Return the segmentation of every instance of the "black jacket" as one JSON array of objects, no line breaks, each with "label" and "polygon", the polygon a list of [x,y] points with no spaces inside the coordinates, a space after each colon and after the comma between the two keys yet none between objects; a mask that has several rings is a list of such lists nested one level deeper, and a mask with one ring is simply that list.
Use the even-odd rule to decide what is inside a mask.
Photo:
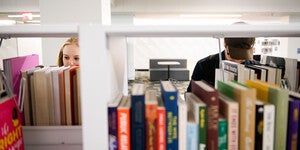
[{"label": "black jacket", "polygon": [[[191,80],[197,80],[195,81],[203,80],[207,81],[207,82],[213,86],[214,86],[215,82],[215,72],[216,68],[219,68],[219,53],[218,53],[206,57],[198,61],[195,67],[192,75]],[[259,64],[259,62],[257,61],[247,61],[243,64]],[[224,60],[225,60],[225,51],[222,51],[221,54],[221,59]],[[191,92],[191,81],[187,89],[187,92]]]}]

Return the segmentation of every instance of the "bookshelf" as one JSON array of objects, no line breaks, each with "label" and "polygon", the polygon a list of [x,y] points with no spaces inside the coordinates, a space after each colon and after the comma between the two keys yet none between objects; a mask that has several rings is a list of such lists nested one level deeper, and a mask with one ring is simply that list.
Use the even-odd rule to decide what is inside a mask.
[{"label": "bookshelf", "polygon": [[80,38],[81,74],[82,126],[57,126],[53,127],[49,126],[44,127],[38,126],[28,127],[24,127],[24,138],[26,146],[33,146],[29,149],[84,149],[88,150],[99,149],[108,149],[108,142],[107,111],[106,102],[121,93],[127,94],[128,83],[127,82],[127,64],[126,37],[212,37],[221,38],[226,36],[235,37],[249,36],[260,37],[300,37],[300,24],[278,25],[247,25],[203,26],[102,26],[98,24],[85,24],[81,25],[61,25],[5,26],[0,28],[0,38],[27,37],[62,37],[77,36]]}]

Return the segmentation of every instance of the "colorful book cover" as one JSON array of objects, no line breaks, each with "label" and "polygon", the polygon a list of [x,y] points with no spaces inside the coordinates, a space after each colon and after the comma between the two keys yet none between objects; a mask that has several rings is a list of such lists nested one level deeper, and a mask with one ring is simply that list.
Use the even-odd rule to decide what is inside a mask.
[{"label": "colorful book cover", "polygon": [[287,150],[294,150],[298,149],[297,146],[298,139],[299,119],[300,101],[292,98],[289,101],[288,118],[288,123],[287,140]]},{"label": "colorful book cover", "polygon": [[131,103],[130,96],[124,96],[121,101],[117,109],[117,116],[118,130],[117,128],[118,136],[117,135],[118,142],[118,149],[127,150],[131,150],[131,132],[130,113],[130,107]]},{"label": "colorful book cover", "polygon": [[221,115],[219,118],[218,123],[218,129],[219,127],[218,132],[218,150],[227,150],[227,144],[228,146],[227,141],[228,141],[227,138],[228,136],[227,135],[228,129],[227,131],[228,127],[228,122],[225,117]]},{"label": "colorful book cover", "polygon": [[145,149],[145,144],[146,140],[145,133],[145,86],[146,85],[137,83],[133,85],[131,93],[131,145],[132,145],[131,149],[134,150],[138,150]]},{"label": "colorful book cover", "polygon": [[0,149],[7,150],[13,149],[24,150],[24,144],[22,128],[22,121],[20,113],[19,114],[19,109],[16,104],[16,97],[5,97],[7,96],[0,98],[0,145]]},{"label": "colorful book cover", "polygon": [[207,108],[206,104],[193,93],[192,92],[189,92],[185,93],[185,98],[186,100],[189,113],[191,112],[195,115],[195,119],[198,127],[198,147],[200,150],[204,150],[206,149],[207,131]]},{"label": "colorful book cover", "polygon": [[146,137],[146,150],[153,150],[157,148],[157,143],[156,139],[157,135],[157,129],[156,124],[158,119],[157,118],[157,105],[158,107],[157,92],[154,90],[147,90],[145,96],[145,113],[146,125],[145,129]]},{"label": "colorful book cover", "polygon": [[191,83],[191,89],[194,94],[205,103],[206,103],[207,109],[207,141],[206,146],[207,144],[207,149],[213,150],[217,150],[218,148],[218,129],[219,109],[219,94],[217,90],[206,82],[204,80],[200,81],[196,81],[192,80]]},{"label": "colorful book cover", "polygon": [[233,99],[226,96],[221,93],[219,93],[219,98],[220,114],[224,116],[227,120],[228,128],[227,141],[228,145],[227,148],[231,150],[238,150],[239,136],[239,106],[238,102],[234,101]]},{"label": "colorful book cover", "polygon": [[109,133],[108,141],[109,149],[112,150],[118,150],[118,122],[117,109],[119,105],[121,100],[126,96],[122,97],[121,95],[113,99],[108,102],[108,135]]},{"label": "colorful book cover", "polygon": [[249,88],[236,82],[227,82],[227,83],[219,81],[218,84],[218,90],[223,94],[233,99],[239,103],[239,149],[254,149],[255,135],[255,108],[256,94],[256,90],[253,88]]},{"label": "colorful book cover", "polygon": [[157,126],[156,124],[157,132],[157,150],[166,150],[166,110],[163,102],[160,96],[158,96],[157,99],[158,99],[157,114]]},{"label": "colorful book cover", "polygon": [[39,56],[36,54],[31,54],[33,55],[28,55],[3,59],[3,66],[4,72],[8,79],[10,84],[13,89],[14,95],[15,93],[18,97],[19,92],[21,77],[21,71],[28,70],[26,69],[32,68],[39,65]]},{"label": "colorful book cover", "polygon": [[[268,98],[264,100],[263,100],[275,105],[275,127],[274,132],[275,130],[274,137],[274,149],[277,150],[286,149],[287,132],[288,112],[289,91],[285,89],[279,88],[277,85],[258,80],[254,81],[260,85],[260,87],[265,87],[263,88],[258,88],[253,86],[249,84],[251,81],[247,81],[246,84],[254,88],[259,92],[262,92],[266,94],[265,98]],[[262,91],[262,89],[267,89],[267,93],[266,91]]]},{"label": "colorful book cover", "polygon": [[166,111],[166,136],[166,148],[167,150],[171,150],[178,149],[178,108],[177,104],[178,98],[178,91],[176,87],[170,82],[172,81],[160,81],[161,92],[161,96],[163,101],[165,105]]}]

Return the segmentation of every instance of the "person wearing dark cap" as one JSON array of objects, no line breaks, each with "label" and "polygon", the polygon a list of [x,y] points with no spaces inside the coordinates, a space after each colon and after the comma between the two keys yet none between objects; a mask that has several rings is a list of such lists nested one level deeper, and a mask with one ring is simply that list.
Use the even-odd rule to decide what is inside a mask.
[{"label": "person wearing dark cap", "polygon": [[[250,37],[248,38],[224,38],[224,45],[225,49],[221,53],[221,59],[223,60],[227,60],[239,63],[246,64],[259,64],[259,62],[254,60],[253,59],[253,55],[255,39],[254,37]],[[215,72],[216,68],[219,68],[219,53],[218,53],[206,57],[198,61],[193,71],[191,78],[193,80],[199,81],[200,80],[204,80],[213,86],[214,86],[215,82]],[[191,82],[187,88],[187,92],[191,92]]]}]

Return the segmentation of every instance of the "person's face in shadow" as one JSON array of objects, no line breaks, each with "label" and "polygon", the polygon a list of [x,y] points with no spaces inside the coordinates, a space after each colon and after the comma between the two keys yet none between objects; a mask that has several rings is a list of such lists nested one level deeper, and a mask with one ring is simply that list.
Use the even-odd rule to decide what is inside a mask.
[{"label": "person's face in shadow", "polygon": [[73,44],[71,45],[66,45],[63,49],[63,65],[66,66],[78,66],[80,65],[79,60],[80,62],[79,47]]}]

